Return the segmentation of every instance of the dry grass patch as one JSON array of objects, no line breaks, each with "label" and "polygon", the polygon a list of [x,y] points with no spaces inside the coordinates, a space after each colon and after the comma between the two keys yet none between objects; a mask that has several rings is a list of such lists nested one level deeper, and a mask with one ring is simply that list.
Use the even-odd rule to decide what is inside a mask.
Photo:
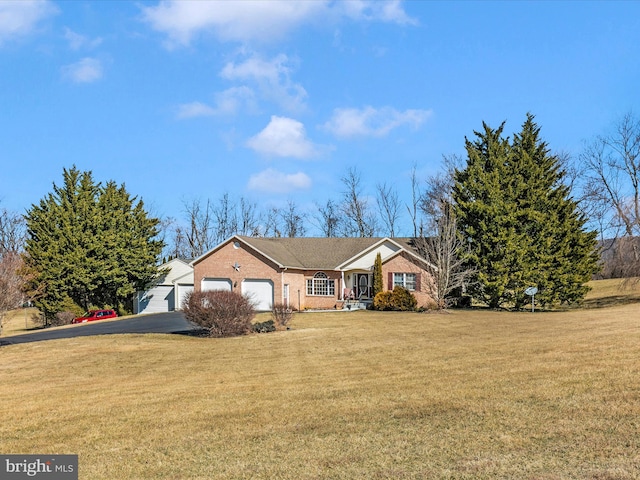
[{"label": "dry grass patch", "polygon": [[629,279],[614,279],[600,280],[588,282],[588,284],[592,289],[587,295],[584,302],[584,306],[588,308],[598,308],[630,303],[636,303],[640,302],[640,278],[631,278]]},{"label": "dry grass patch", "polygon": [[22,309],[18,309],[7,312],[2,319],[2,330],[0,333],[2,337],[10,336],[15,334],[28,333],[43,327],[43,319],[39,312],[36,308],[26,308]]},{"label": "dry grass patch", "polygon": [[0,347],[0,451],[8,453],[79,453],[81,478],[90,479],[348,479],[489,478],[549,479],[631,479],[640,477],[640,336],[638,304],[614,308],[556,313],[456,312],[440,315],[384,312],[308,313],[295,317],[292,331],[227,339],[209,339],[156,335],[104,336]]}]

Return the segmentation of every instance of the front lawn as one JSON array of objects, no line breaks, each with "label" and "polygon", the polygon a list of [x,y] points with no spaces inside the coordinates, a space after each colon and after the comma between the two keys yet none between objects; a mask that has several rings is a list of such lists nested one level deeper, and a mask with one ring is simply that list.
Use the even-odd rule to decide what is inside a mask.
[{"label": "front lawn", "polygon": [[89,337],[0,347],[0,451],[6,453],[79,453],[81,479],[421,479],[426,478],[631,479],[640,477],[640,307],[636,303],[609,308],[547,313],[463,311],[441,314],[409,314],[388,312],[308,313],[295,316],[292,331],[225,339],[192,338],[174,335],[136,335]]}]

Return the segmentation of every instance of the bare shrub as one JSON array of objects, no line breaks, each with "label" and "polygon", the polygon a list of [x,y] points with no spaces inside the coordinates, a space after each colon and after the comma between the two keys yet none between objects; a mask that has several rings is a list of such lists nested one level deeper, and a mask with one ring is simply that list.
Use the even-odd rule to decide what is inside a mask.
[{"label": "bare shrub", "polygon": [[231,291],[206,291],[202,292],[193,292],[186,298],[184,312],[187,319],[208,331],[210,337],[229,337],[247,334],[252,331],[252,321],[255,316],[255,309],[253,304],[247,297]]},{"label": "bare shrub", "polygon": [[283,328],[287,328],[293,316],[293,310],[288,306],[282,303],[278,303],[273,305],[272,310],[272,317],[275,323],[279,327]]},{"label": "bare shrub", "polygon": [[58,326],[67,325],[71,324],[74,319],[78,316],[73,312],[69,311],[57,312],[52,322],[52,326]]},{"label": "bare shrub", "polygon": [[0,314],[18,307],[24,297],[24,280],[20,274],[20,270],[24,264],[22,258],[19,253],[9,252],[2,254],[0,251]]}]

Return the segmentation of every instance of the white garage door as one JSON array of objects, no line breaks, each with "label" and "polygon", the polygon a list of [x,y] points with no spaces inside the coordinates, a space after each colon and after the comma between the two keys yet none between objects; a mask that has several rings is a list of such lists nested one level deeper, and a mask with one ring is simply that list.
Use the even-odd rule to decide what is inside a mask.
[{"label": "white garage door", "polygon": [[254,303],[256,310],[263,311],[267,311],[271,310],[273,304],[274,290],[273,283],[271,280],[255,279],[251,279],[242,281],[242,294],[248,296]]},{"label": "white garage door", "polygon": [[184,307],[184,303],[186,296],[194,290],[194,286],[191,284],[179,284],[176,286],[177,290],[177,297],[179,300],[179,308],[181,311]]},{"label": "white garage door", "polygon": [[232,286],[231,279],[215,278],[205,278],[202,280],[201,287],[202,291],[219,290],[223,290],[230,291]]},{"label": "white garage door", "polygon": [[148,291],[139,293],[138,302],[138,313],[156,313],[167,312],[175,310],[174,287],[161,285],[153,288]]}]

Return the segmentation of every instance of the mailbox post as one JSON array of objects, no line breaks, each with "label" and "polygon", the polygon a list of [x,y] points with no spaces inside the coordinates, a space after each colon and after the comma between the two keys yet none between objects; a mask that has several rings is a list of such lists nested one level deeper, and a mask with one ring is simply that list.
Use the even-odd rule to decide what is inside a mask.
[{"label": "mailbox post", "polygon": [[534,303],[535,295],[538,291],[538,288],[535,286],[531,286],[526,289],[524,293],[527,295],[531,296],[532,312],[534,312]]}]

